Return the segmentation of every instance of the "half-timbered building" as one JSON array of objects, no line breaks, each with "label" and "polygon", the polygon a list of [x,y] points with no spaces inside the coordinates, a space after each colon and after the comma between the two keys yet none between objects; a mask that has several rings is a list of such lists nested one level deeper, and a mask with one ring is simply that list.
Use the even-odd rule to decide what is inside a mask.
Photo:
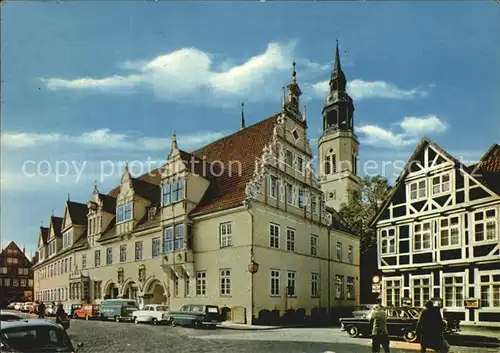
[{"label": "half-timbered building", "polygon": [[467,165],[445,151],[432,141],[424,137],[411,157],[373,223],[377,230],[378,252],[378,264],[382,277],[381,297],[384,305],[408,305],[422,307],[427,300],[441,299],[445,318],[454,316],[466,324],[500,326],[500,145],[496,144],[474,165]]}]

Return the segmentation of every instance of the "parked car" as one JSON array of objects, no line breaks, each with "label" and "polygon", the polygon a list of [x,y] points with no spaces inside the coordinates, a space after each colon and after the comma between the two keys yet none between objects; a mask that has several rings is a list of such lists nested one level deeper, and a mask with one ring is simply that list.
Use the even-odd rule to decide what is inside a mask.
[{"label": "parked car", "polygon": [[18,311],[21,311],[24,306],[24,303],[18,302],[14,305],[14,309]]},{"label": "parked car", "polygon": [[168,322],[169,316],[169,310],[168,306],[164,305],[154,304],[149,304],[144,306],[141,310],[134,311],[132,314],[135,323],[137,324],[143,322],[154,324],[163,324]]},{"label": "parked car", "polygon": [[57,308],[52,304],[46,304],[45,313],[46,316],[55,316],[55,315]]},{"label": "parked car", "polygon": [[76,318],[88,320],[99,316],[99,310],[100,306],[96,304],[85,304],[80,307],[74,311],[73,317]]},{"label": "parked car", "polygon": [[139,309],[136,301],[127,299],[107,299],[102,302],[99,309],[99,318],[102,320],[106,320],[113,319],[117,322],[124,321],[133,321],[132,313]]},{"label": "parked car", "polygon": [[16,302],[12,302],[7,305],[7,309],[14,310],[14,308],[17,303]]},{"label": "parked car", "polygon": [[29,307],[28,313],[33,314],[37,314],[38,312],[38,308],[39,304],[38,303],[34,303],[33,305]]},{"label": "parked car", "polygon": [[53,352],[70,353],[77,352],[83,345],[83,343],[79,343],[76,350],[67,334],[61,326],[50,321],[36,319],[11,321],[2,321],[0,327],[0,352],[17,352],[21,353],[44,352]]},{"label": "parked car", "polygon": [[69,304],[65,305],[64,309],[67,314],[71,317],[76,318],[75,315],[75,311],[82,307],[85,304],[79,303],[75,304],[75,303],[73,304]]},{"label": "parked car", "polygon": [[179,311],[173,311],[169,313],[169,324],[172,326],[180,325],[193,326],[197,328],[206,327],[211,327],[215,328],[219,322],[220,318],[220,312],[218,306],[212,305],[207,305],[189,304],[181,307]]},{"label": "parked car", "polygon": [[362,304],[360,305],[355,307],[353,311],[353,316],[356,317],[365,317],[370,313],[373,308],[375,304]]},{"label": "parked car", "polygon": [[12,321],[23,320],[24,318],[24,317],[14,312],[5,311],[1,310],[3,311],[0,311],[0,321]]},{"label": "parked car", "polygon": [[34,307],[36,303],[32,302],[28,302],[24,303],[24,304],[21,310],[21,311],[26,312],[30,312],[30,310],[33,310],[33,306]]},{"label": "parked car", "polygon": [[[422,308],[402,307],[384,307],[387,315],[387,327],[389,336],[401,337],[408,342],[416,342],[418,338],[416,332],[416,328],[419,316],[423,309]],[[365,336],[371,336],[372,325],[366,316],[357,316],[359,317],[341,318],[340,321],[342,330],[347,332],[349,336],[354,338],[360,335]],[[451,334],[456,332],[459,328],[459,322],[457,325],[456,321],[451,321],[443,320],[446,325],[446,334]]]}]

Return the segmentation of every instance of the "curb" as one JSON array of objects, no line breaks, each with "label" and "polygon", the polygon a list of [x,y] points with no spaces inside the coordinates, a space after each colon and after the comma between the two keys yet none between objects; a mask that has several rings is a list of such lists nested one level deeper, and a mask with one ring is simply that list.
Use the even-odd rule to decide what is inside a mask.
[{"label": "curb", "polygon": [[286,326],[264,326],[260,327],[258,326],[254,326],[246,327],[242,325],[241,327],[237,326],[233,326],[217,325],[217,328],[225,329],[230,330],[252,331],[264,331],[275,330],[293,328],[312,328],[312,327],[304,325]]}]

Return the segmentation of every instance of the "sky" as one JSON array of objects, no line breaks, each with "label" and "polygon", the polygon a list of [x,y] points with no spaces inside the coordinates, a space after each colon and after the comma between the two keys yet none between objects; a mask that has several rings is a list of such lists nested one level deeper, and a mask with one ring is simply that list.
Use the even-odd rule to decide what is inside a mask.
[{"label": "sky", "polygon": [[290,83],[293,60],[297,62],[297,79],[302,90],[301,105],[307,105],[308,136],[315,155],[322,124],[321,114],[338,38],[342,65],[355,106],[355,131],[360,141],[360,174],[365,175],[381,174],[393,181],[421,138],[427,136],[458,158],[471,163],[477,161],[493,143],[500,141],[500,50],[494,44],[500,32],[500,4],[493,2],[376,2],[204,2],[76,1],[72,2],[9,2],[2,4],[1,121],[1,245],[13,240],[31,252],[36,250],[40,224],[47,226],[51,215],[63,216],[66,199],[85,203],[90,199],[95,181],[103,193],[118,185],[126,160],[135,176],[165,160],[169,153],[172,133],[176,132],[179,148],[190,151],[239,129],[243,101],[247,126],[281,111],[281,87]]}]

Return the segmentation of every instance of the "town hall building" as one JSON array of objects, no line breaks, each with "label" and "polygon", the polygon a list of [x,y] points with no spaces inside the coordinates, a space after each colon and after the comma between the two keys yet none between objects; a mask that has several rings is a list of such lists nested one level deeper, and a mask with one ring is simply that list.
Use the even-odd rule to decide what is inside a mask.
[{"label": "town hall building", "polygon": [[108,193],[101,193],[96,184],[89,202],[81,203],[67,200],[63,217],[51,217],[49,227],[39,229],[39,262],[34,266],[36,299],[69,303],[90,302],[99,303],[106,298],[132,298],[140,304],[163,303],[175,310],[186,303],[217,304],[229,320],[242,323],[251,323],[273,312],[282,315],[287,311],[300,309],[308,315],[318,311],[350,307],[359,303],[359,239],[344,226],[336,211],[348,198],[348,189],[360,186],[356,168],[359,144],[353,130],[354,103],[346,92],[346,79],[341,67],[338,46],[323,115],[323,133],[319,142],[319,154],[322,161],[318,177],[310,166],[313,156],[307,134],[308,123],[300,108],[300,90],[294,64],[291,82],[284,93],[281,110],[266,119],[246,127],[243,114],[240,130],[192,152],[185,152],[174,134],[166,165],[138,178],[134,177],[126,166],[118,186]]}]

